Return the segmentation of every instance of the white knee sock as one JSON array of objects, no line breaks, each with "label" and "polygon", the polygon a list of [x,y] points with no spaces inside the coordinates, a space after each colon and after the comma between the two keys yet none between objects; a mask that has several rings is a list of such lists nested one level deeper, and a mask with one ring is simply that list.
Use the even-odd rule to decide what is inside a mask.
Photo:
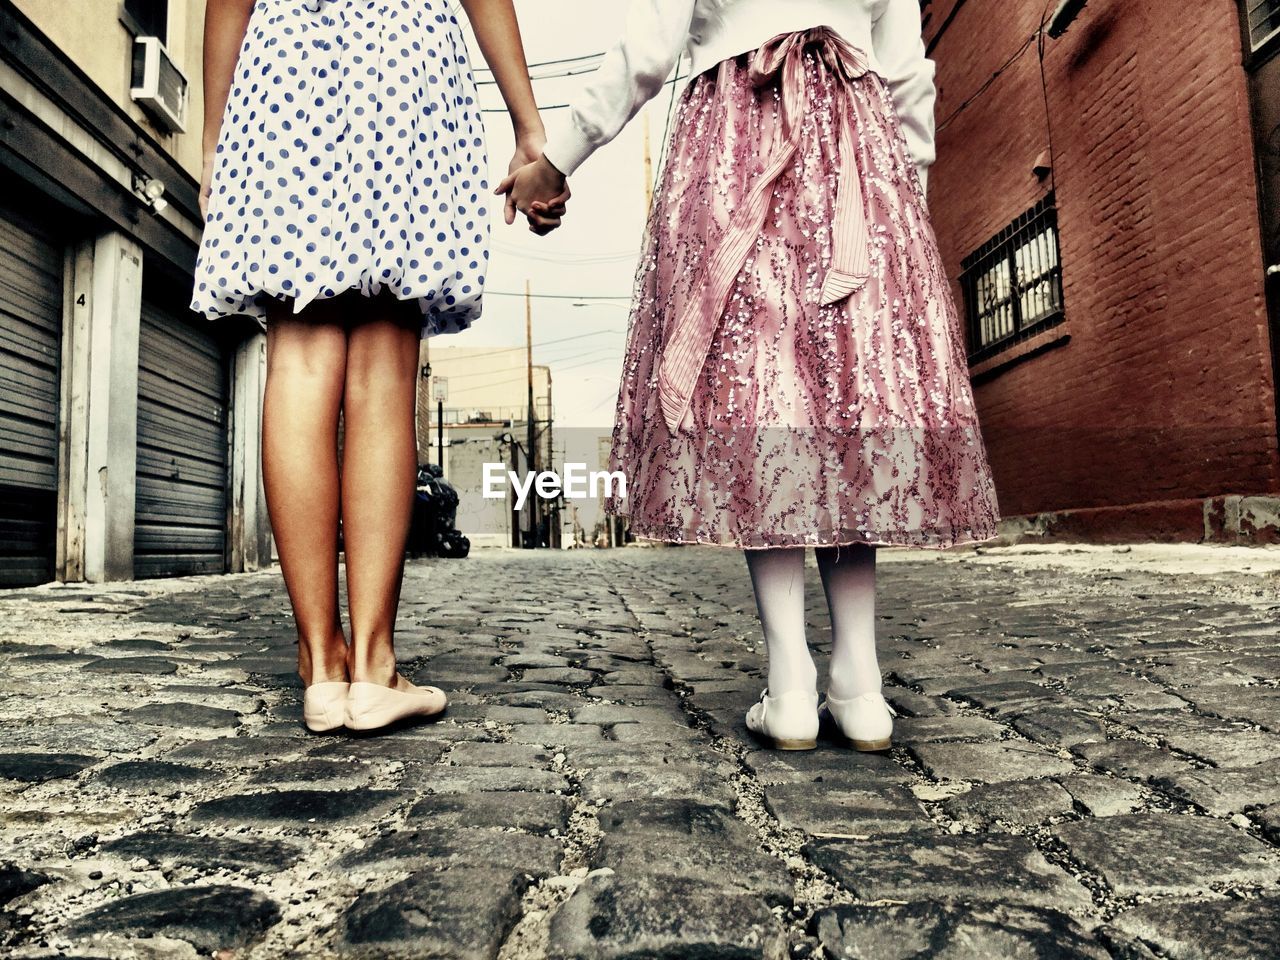
[{"label": "white knee sock", "polygon": [[780,548],[776,549],[752,549],[744,551],[752,580],[768,655],[768,689],[771,696],[798,691],[814,692],[816,685],[816,669],[805,638],[804,590],[804,566],[805,552],[803,548]]},{"label": "white knee sock", "polygon": [[816,553],[833,626],[833,644],[830,665],[829,694],[838,699],[846,699],[881,690],[881,675],[876,653],[875,632],[875,549],[864,544],[837,548],[819,548]]}]

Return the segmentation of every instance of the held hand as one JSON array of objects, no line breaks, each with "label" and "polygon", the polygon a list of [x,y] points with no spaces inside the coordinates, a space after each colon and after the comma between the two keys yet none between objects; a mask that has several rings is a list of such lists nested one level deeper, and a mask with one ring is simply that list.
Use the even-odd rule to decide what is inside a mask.
[{"label": "held hand", "polygon": [[[508,167],[508,177],[503,181],[504,185],[521,169],[539,159],[546,142],[546,137],[542,134],[535,134],[518,138],[515,151]],[[517,211],[517,207],[511,195],[507,193],[505,209],[505,221],[509,225],[514,223]],[[501,186],[494,192],[500,195],[505,192]]]},{"label": "held hand", "polygon": [[545,235],[558,227],[571,194],[564,175],[543,156],[511,173],[494,192],[507,197],[507,222],[513,224],[517,210],[527,216],[532,231],[540,235]]},{"label": "held hand", "polygon": [[562,197],[550,204],[538,201],[531,204],[527,219],[531,231],[540,236],[545,236],[562,225],[562,221],[567,209],[567,200],[570,195],[566,185],[566,190]]}]

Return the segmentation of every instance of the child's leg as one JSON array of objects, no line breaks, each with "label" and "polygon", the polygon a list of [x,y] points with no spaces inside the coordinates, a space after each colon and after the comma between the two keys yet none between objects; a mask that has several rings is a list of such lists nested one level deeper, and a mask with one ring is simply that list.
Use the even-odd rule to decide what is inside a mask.
[{"label": "child's leg", "polygon": [[816,687],[816,670],[805,638],[804,591],[803,585],[805,552],[803,548],[780,548],[776,549],[752,549],[744,551],[752,580],[768,654],[768,690],[771,697],[797,691],[812,692]]},{"label": "child's leg", "polygon": [[881,678],[875,643],[875,548],[859,544],[837,548],[819,548],[816,553],[833,627],[833,642],[828,693],[839,700],[881,691]]}]

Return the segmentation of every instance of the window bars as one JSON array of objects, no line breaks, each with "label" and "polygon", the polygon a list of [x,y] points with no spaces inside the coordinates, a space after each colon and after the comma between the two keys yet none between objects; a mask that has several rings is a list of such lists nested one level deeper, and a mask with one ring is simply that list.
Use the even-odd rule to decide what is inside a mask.
[{"label": "window bars", "polygon": [[1061,271],[1055,201],[1051,192],[963,261],[961,281],[966,304],[969,358],[971,364],[985,359],[1011,344],[1060,321],[1063,315]]},{"label": "window bars", "polygon": [[1268,42],[1280,36],[1280,0],[1244,0],[1244,5],[1251,51],[1255,53],[1262,49]]}]

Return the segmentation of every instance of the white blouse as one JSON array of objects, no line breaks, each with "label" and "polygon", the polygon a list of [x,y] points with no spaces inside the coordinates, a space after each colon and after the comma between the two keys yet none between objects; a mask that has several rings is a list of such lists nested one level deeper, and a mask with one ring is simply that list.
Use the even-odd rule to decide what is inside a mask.
[{"label": "white blouse", "polygon": [[827,25],[867,55],[870,68],[887,83],[911,153],[919,168],[922,182],[934,157],[934,63],[927,58],[923,42],[919,0],[631,0],[623,38],[608,51],[582,91],[572,101],[567,121],[553,126],[545,152],[548,161],[570,176],[595,150],[612,140],[638,111],[661,90],[684,50],[692,59],[692,77],[728,59],[756,49],[777,35]]}]

